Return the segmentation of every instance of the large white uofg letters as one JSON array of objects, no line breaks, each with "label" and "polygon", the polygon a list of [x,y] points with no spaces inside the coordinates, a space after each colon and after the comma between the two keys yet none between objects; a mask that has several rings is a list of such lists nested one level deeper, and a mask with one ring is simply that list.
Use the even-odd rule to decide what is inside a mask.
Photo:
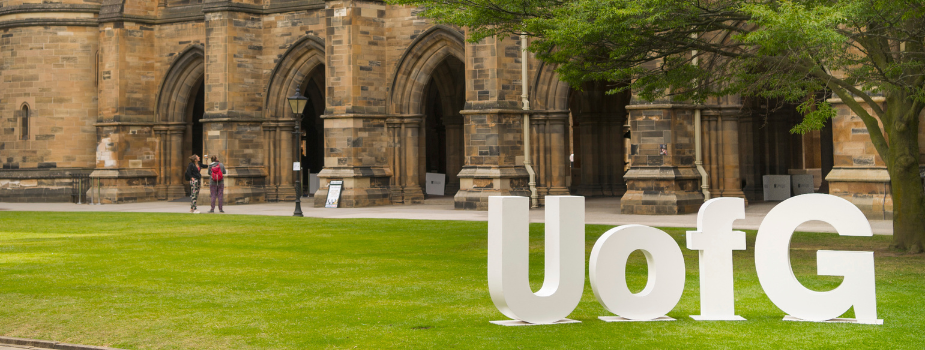
[{"label": "large white uofg letters", "polygon": [[[547,196],[546,203],[545,277],[542,289],[534,294],[529,285],[529,222],[528,199],[524,197],[490,197],[489,202],[488,262],[488,281],[491,298],[498,310],[515,321],[492,321],[498,324],[545,324],[575,322],[565,318],[578,306],[584,287],[584,198],[572,196]],[[819,321],[834,319],[854,306],[857,323],[883,324],[877,319],[873,252],[817,251],[818,274],[844,276],[844,282],[832,291],[820,292],[807,289],[795,278],[790,263],[789,246],[794,230],[802,223],[813,220],[823,221],[832,225],[841,236],[872,236],[871,226],[859,209],[845,199],[823,194],[809,194],[788,199],[771,210],[760,226],[755,245],[755,263],[760,284],[773,303],[791,315],[784,319]],[[643,225],[626,225],[609,230],[598,240],[592,250],[589,264],[591,285],[596,298],[606,309],[620,316],[618,320],[644,320],[671,319],[664,316],[676,306],[683,292],[685,281],[685,264],[680,248],[671,236],[663,231]],[[705,202],[698,215],[698,229],[687,233],[687,249],[698,250],[701,288],[701,315],[690,316],[697,320],[745,320],[735,314],[732,251],[745,249],[745,233],[732,230],[733,221],[744,218],[744,201],[739,198],[718,198]],[[626,286],[625,268],[628,255],[639,249],[645,254],[649,272],[647,284],[643,291],[633,295]],[[600,317],[610,321],[614,317]]]}]

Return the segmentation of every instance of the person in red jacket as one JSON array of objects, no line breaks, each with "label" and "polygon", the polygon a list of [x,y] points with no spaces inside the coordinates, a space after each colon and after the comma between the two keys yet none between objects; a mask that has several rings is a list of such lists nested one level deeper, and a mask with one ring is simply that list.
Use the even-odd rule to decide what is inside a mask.
[{"label": "person in red jacket", "polygon": [[209,174],[211,179],[210,184],[210,190],[211,208],[209,213],[213,213],[216,205],[216,199],[218,202],[219,213],[224,213],[223,208],[224,176],[227,172],[223,164],[218,161],[217,156],[212,155],[211,158],[211,163],[209,166]]}]

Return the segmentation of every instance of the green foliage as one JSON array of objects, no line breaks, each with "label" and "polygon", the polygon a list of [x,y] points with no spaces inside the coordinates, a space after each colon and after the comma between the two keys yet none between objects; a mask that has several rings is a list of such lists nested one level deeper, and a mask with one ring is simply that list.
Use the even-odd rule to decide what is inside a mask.
[{"label": "green foliage", "polygon": [[[0,212],[0,335],[132,349],[299,349],[344,348],[384,349],[483,348],[755,348],[920,348],[925,339],[925,321],[914,306],[925,302],[921,288],[925,270],[920,268],[925,256],[897,256],[877,250],[877,311],[886,323],[882,326],[782,322],[783,314],[763,294],[754,269],[754,232],[748,232],[748,250],[734,252],[736,310],[747,322],[696,322],[687,316],[699,314],[697,251],[684,250],[688,280],[680,303],[670,314],[676,322],[604,323],[596,317],[610,314],[598,304],[589,285],[572,317],[582,324],[548,327],[500,327],[487,322],[506,318],[493,306],[487,291],[487,223],[413,220],[327,219],[233,215],[217,216],[139,213],[56,213]],[[842,278],[816,275],[815,254],[816,249],[869,250],[884,246],[889,236],[861,237],[797,233],[790,249],[795,276],[807,287],[821,291],[835,288]],[[543,284],[543,224],[531,224],[530,281],[535,291]],[[627,284],[637,291],[645,285],[648,275],[644,257],[636,256],[627,266]],[[611,227],[588,225],[585,243],[588,255],[598,237]],[[683,246],[685,229],[666,229]]]},{"label": "green foliage", "polygon": [[798,124],[791,129],[791,133],[798,134],[805,134],[811,131],[821,129],[827,120],[835,116],[836,112],[828,102],[819,102],[813,99],[808,99],[797,106],[797,111],[805,116],[800,124]]},{"label": "green foliage", "polygon": [[[733,94],[778,99],[792,103],[805,103],[820,95],[884,96],[924,101],[925,53],[921,40],[925,35],[925,2],[918,0],[794,0],[786,1],[730,0],[701,1],[671,0],[391,0],[390,3],[423,6],[426,10],[423,15],[444,23],[468,27],[470,40],[477,41],[493,36],[527,33],[533,37],[530,48],[540,59],[556,65],[561,79],[575,86],[594,80],[624,82],[612,91],[630,89],[639,97],[649,100],[664,99],[704,102],[711,97]],[[817,111],[799,129],[818,128],[821,114]],[[892,116],[877,114],[877,118],[886,119]]]}]

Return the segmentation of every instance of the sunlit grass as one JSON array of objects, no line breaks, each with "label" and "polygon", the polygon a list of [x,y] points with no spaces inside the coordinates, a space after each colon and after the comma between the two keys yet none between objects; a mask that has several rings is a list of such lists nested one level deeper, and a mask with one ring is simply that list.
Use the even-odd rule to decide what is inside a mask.
[{"label": "sunlit grass", "polygon": [[[554,326],[510,327],[494,326],[487,321],[505,319],[491,303],[487,287],[486,222],[469,222],[353,219],[349,220],[251,216],[120,213],[46,213],[0,212],[0,331],[1,335],[135,349],[192,349],[425,348],[671,348],[682,347],[715,348],[742,347],[765,348],[870,347],[919,349],[925,341],[925,323],[920,316],[925,300],[925,258],[921,256],[896,256],[885,251],[890,237],[839,237],[833,234],[796,234],[792,252],[794,269],[801,282],[819,291],[836,287],[841,278],[815,276],[815,249],[876,250],[878,310],[884,326],[782,322],[783,313],[768,300],[758,283],[753,262],[754,232],[748,234],[748,250],[734,253],[737,313],[749,320],[744,322],[695,322],[687,316],[699,314],[697,253],[683,248],[688,273],[685,294],[670,314],[677,322],[603,323],[596,316],[609,315],[596,301],[589,285],[578,308],[569,316],[583,323]],[[532,225],[531,283],[536,290],[542,283],[542,225]],[[635,253],[628,267],[628,284],[637,291],[646,281],[645,260]],[[587,226],[587,253],[608,226]],[[684,247],[684,229],[666,229]]]}]

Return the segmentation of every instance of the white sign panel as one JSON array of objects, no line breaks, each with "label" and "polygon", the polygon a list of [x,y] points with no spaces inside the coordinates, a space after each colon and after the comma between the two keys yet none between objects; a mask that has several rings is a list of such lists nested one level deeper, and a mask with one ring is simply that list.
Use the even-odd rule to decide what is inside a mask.
[{"label": "white sign panel", "polygon": [[325,204],[325,208],[338,208],[339,200],[343,184],[343,181],[337,180],[339,181],[330,181],[329,188]]},{"label": "white sign panel", "polygon": [[782,201],[791,197],[791,184],[790,175],[765,175],[761,178],[763,179],[764,201]]},{"label": "white sign panel", "polygon": [[300,171],[301,169],[301,167],[300,162],[293,162],[293,171]]},{"label": "white sign panel", "polygon": [[792,191],[794,196],[806,194],[814,193],[814,178],[812,174],[803,174],[801,175],[791,175],[791,185]]},{"label": "white sign panel", "polygon": [[441,196],[445,194],[446,174],[434,173],[426,173],[425,176],[426,183],[425,186],[426,193],[430,195],[439,195]]},{"label": "white sign panel", "polygon": [[311,194],[313,194],[318,191],[318,190],[320,186],[320,181],[318,177],[318,174],[309,174],[309,190]]}]

